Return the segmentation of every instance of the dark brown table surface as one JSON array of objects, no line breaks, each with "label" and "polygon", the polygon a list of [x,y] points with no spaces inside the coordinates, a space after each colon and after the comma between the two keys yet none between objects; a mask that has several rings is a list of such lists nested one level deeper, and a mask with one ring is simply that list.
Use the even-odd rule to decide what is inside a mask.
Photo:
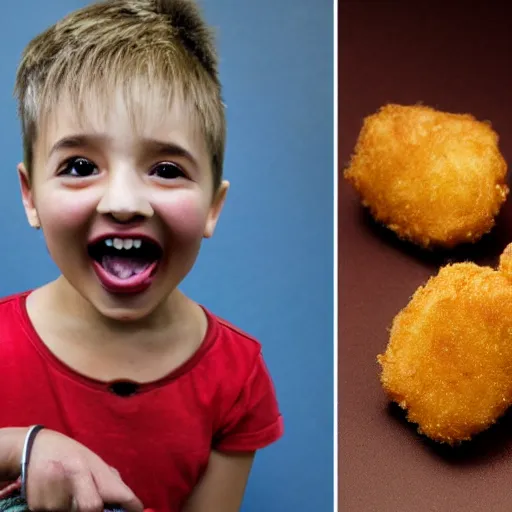
[{"label": "dark brown table surface", "polygon": [[490,120],[500,136],[500,148],[512,170],[512,7],[507,2],[342,1],[339,5],[339,377],[339,510],[345,512],[512,511],[512,414],[508,414],[494,427],[460,449],[452,449],[430,443],[416,434],[415,429],[405,422],[402,414],[388,404],[379,383],[376,355],[386,349],[388,329],[394,316],[408,301],[413,292],[446,262],[469,259],[480,264],[495,265],[502,250],[512,239],[512,194],[502,210],[494,230],[478,244],[442,254],[428,254],[396,239],[394,235],[376,225],[362,209],[354,192],[342,178],[342,169],[348,162],[364,117],[388,102],[411,104],[420,102],[445,111],[471,113],[481,120]]}]

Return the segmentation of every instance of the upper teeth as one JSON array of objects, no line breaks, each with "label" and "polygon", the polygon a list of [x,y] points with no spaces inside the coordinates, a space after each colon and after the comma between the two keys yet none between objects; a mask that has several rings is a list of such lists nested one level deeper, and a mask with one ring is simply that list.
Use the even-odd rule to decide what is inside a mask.
[{"label": "upper teeth", "polygon": [[113,247],[118,250],[125,249],[130,250],[132,247],[137,249],[141,247],[142,243],[142,239],[132,239],[130,238],[126,239],[115,238],[111,239],[105,239],[105,243],[107,247]]}]

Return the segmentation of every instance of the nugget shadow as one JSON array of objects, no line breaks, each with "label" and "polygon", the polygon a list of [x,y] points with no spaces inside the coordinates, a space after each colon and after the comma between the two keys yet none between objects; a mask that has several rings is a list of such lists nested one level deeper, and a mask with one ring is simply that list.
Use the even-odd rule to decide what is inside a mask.
[{"label": "nugget shadow", "polygon": [[508,410],[493,426],[469,440],[450,447],[448,444],[435,442],[417,432],[417,425],[407,421],[406,412],[394,403],[390,403],[387,409],[388,416],[398,423],[407,434],[416,437],[421,446],[429,453],[449,464],[459,466],[468,466],[490,464],[499,459],[509,458],[512,447],[512,409]]},{"label": "nugget shadow", "polygon": [[492,230],[477,242],[471,244],[467,243],[459,245],[452,249],[437,248],[425,249],[416,245],[409,241],[401,239],[392,231],[384,225],[377,222],[372,216],[367,208],[359,206],[358,223],[362,228],[368,231],[383,243],[407,255],[425,265],[433,267],[439,267],[451,263],[470,261],[483,265],[496,266],[500,256],[507,244],[512,242],[512,208],[510,207],[502,210],[496,219],[496,224]]}]

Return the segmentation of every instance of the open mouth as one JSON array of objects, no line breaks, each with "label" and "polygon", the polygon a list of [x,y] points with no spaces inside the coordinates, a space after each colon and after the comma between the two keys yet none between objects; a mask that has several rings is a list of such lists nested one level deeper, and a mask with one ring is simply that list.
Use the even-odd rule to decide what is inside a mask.
[{"label": "open mouth", "polygon": [[103,238],[90,244],[87,251],[93,262],[93,266],[104,287],[113,292],[136,292],[148,287],[151,283],[151,278],[155,273],[163,253],[162,248],[155,242],[146,238]]}]

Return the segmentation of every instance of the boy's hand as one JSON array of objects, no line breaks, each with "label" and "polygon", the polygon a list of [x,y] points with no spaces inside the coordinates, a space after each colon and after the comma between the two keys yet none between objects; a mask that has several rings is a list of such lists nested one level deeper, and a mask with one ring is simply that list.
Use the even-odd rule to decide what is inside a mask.
[{"label": "boy's hand", "polygon": [[114,505],[122,508],[128,512],[143,512],[143,507],[140,501],[122,480],[117,471],[109,466],[99,457],[83,445],[59,433],[44,429],[37,435],[32,448],[27,473],[26,491],[29,510],[38,511],[67,512],[71,511],[82,512],[103,512],[105,505]]}]

